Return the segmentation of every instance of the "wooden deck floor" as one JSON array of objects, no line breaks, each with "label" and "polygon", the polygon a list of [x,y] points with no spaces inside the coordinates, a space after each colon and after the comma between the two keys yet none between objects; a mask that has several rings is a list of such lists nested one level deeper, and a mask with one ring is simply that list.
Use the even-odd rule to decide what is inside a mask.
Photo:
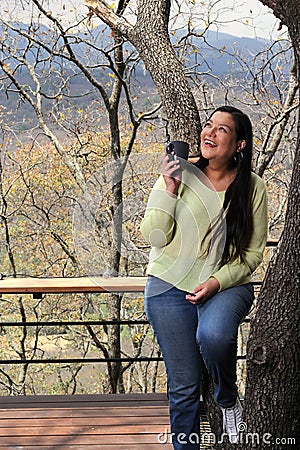
[{"label": "wooden deck floor", "polygon": [[171,450],[172,446],[168,444],[164,445],[158,441],[158,435],[169,429],[168,404],[165,394],[126,394],[124,395],[95,395],[51,396],[5,397],[0,397],[0,449],[11,450],[72,450],[144,450],[158,449]]}]

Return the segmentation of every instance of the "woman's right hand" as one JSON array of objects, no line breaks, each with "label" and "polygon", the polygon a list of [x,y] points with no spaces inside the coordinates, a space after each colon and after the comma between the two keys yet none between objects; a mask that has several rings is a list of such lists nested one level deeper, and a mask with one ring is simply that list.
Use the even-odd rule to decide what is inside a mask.
[{"label": "woman's right hand", "polygon": [[178,190],[181,183],[181,176],[182,172],[180,168],[180,164],[179,160],[171,160],[170,162],[169,156],[165,150],[164,154],[162,166],[162,173],[166,186],[166,191],[169,195],[173,196],[177,196]]}]

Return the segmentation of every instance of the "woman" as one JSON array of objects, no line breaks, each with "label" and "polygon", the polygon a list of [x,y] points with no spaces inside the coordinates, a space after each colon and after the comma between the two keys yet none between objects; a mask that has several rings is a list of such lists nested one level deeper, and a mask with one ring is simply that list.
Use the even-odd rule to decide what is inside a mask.
[{"label": "woman", "polygon": [[238,442],[238,426],[242,419],[242,410],[238,396],[236,382],[237,333],[239,325],[251,307],[254,297],[250,276],[262,260],[267,234],[267,206],[265,186],[262,180],[251,171],[252,151],[252,127],[248,116],[236,108],[224,106],[215,110],[206,123],[201,134],[201,157],[195,165],[189,164],[181,171],[178,161],[171,161],[166,153],[163,158],[162,173],[152,190],[141,226],[141,232],[152,247],[147,271],[148,277],[145,293],[145,310],[160,345],[167,370],[172,440],[174,449],[199,449],[199,403],[202,366],[204,362],[216,385],[215,400],[223,411],[223,427],[232,443]]}]

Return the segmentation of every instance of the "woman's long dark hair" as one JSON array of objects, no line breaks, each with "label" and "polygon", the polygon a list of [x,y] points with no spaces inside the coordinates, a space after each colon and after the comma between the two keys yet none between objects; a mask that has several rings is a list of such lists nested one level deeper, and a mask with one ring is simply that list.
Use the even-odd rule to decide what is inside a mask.
[{"label": "woman's long dark hair", "polygon": [[[226,190],[223,206],[225,212],[226,222],[226,239],[223,254],[219,265],[223,265],[239,257],[243,260],[243,250],[247,244],[247,239],[249,239],[249,230],[251,230],[252,222],[250,203],[251,191],[251,175],[252,159],[253,139],[252,126],[249,117],[240,110],[234,107],[228,106],[221,106],[214,111],[210,117],[216,112],[225,112],[231,114],[234,120],[237,137],[237,141],[242,140],[246,140],[246,146],[234,156],[233,163],[237,168],[237,172],[235,178]],[[204,157],[200,156],[200,158],[196,164],[201,170],[209,163]]]}]

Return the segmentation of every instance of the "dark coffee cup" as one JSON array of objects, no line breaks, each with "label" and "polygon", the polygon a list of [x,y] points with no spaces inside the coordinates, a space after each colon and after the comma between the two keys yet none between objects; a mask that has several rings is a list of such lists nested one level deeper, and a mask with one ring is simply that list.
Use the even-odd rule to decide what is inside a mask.
[{"label": "dark coffee cup", "polygon": [[166,150],[169,155],[170,155],[169,158],[175,159],[175,160],[179,158],[186,160],[188,159],[189,151],[189,144],[183,141],[170,141],[166,146]]}]

